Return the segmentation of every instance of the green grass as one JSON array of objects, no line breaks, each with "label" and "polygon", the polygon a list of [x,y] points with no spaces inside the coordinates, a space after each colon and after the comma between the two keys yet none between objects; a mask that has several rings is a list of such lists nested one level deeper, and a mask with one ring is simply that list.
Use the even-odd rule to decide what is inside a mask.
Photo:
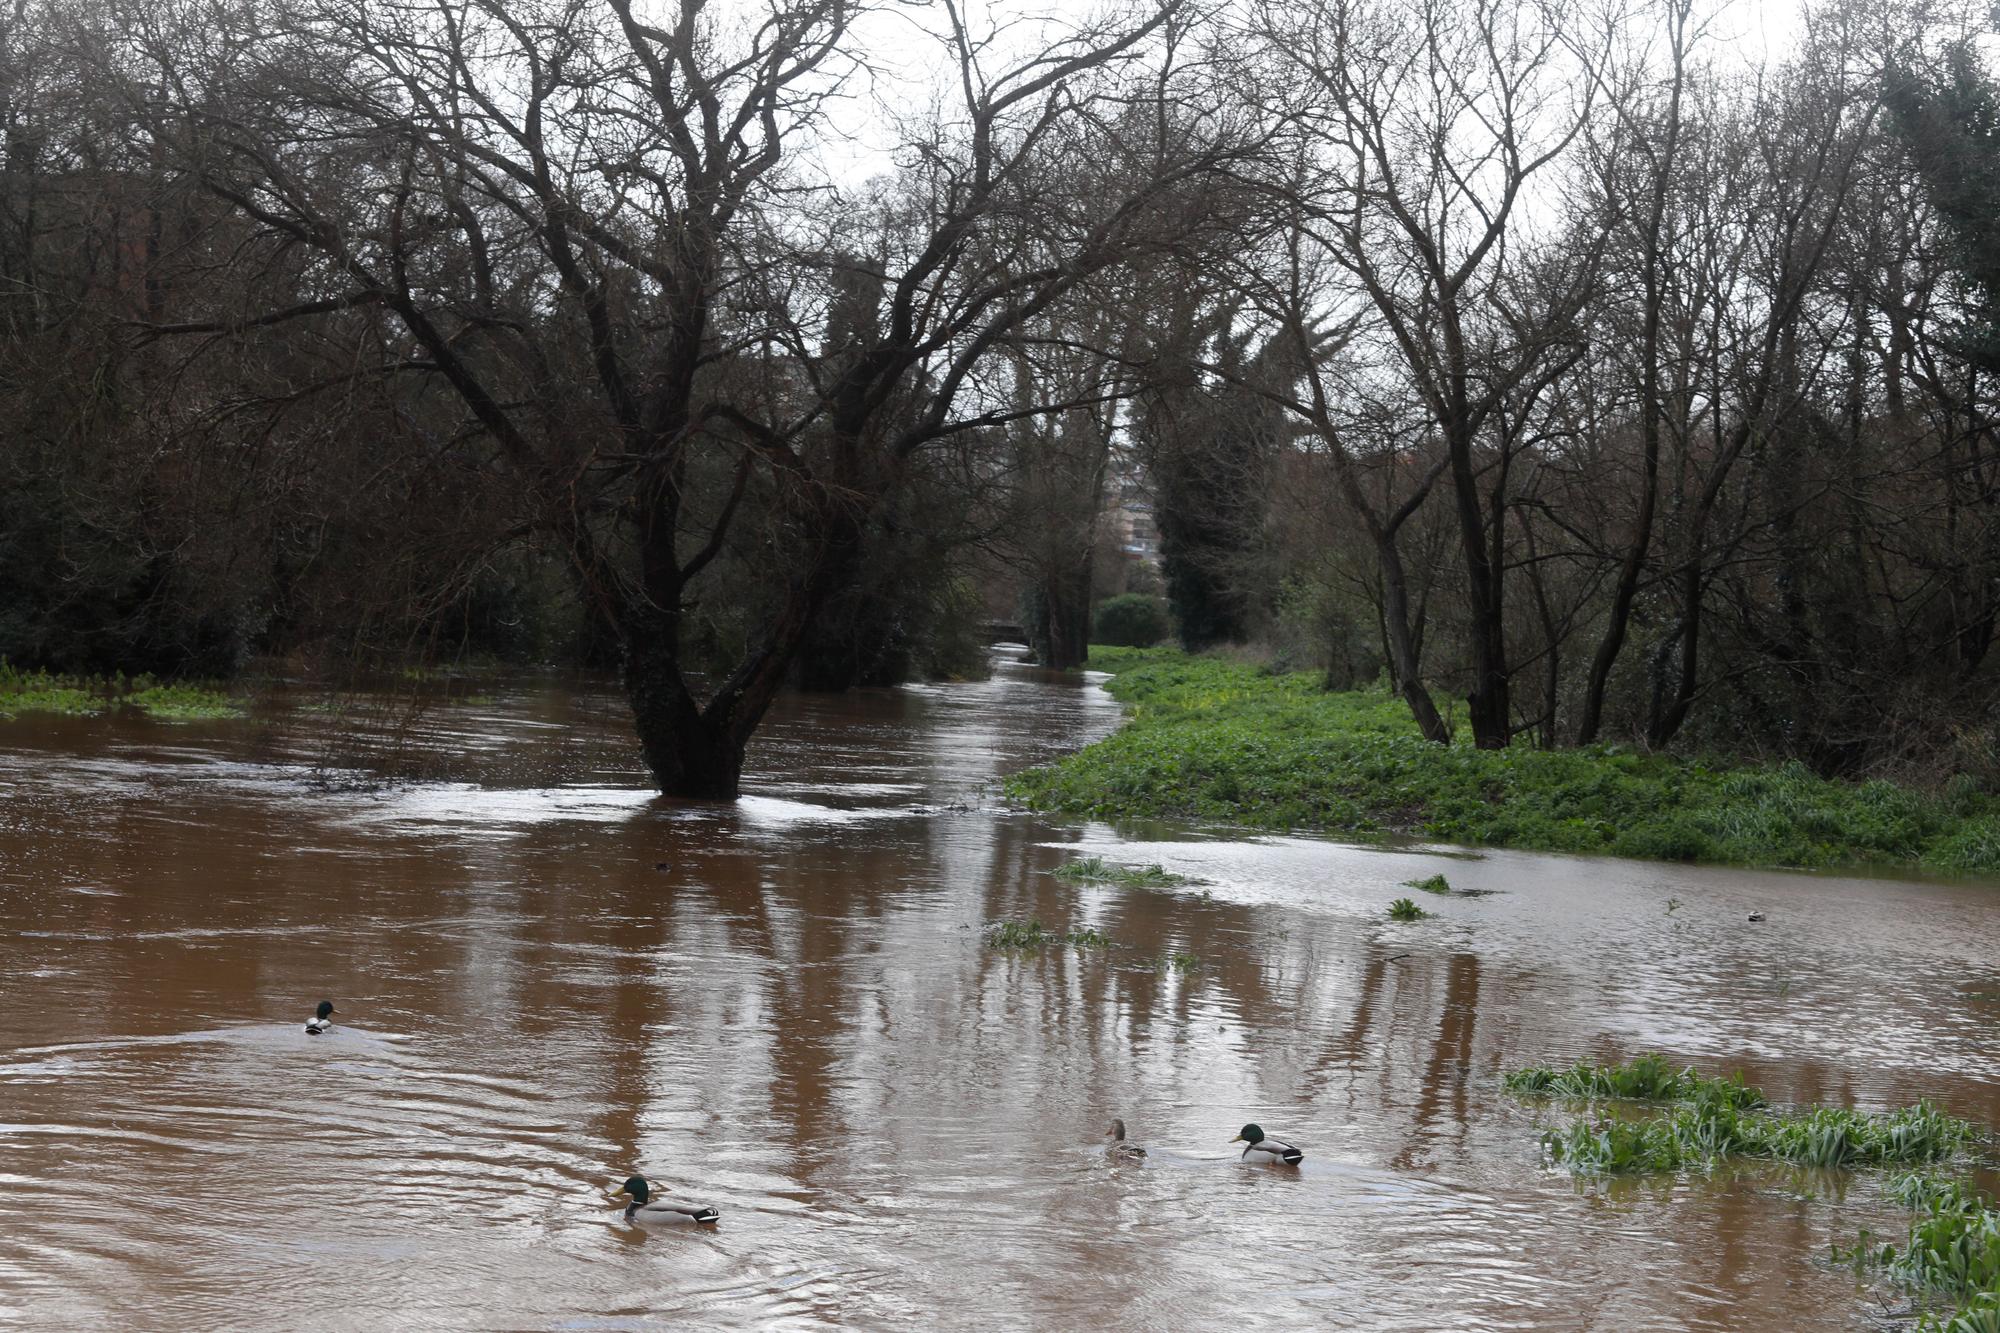
[{"label": "green grass", "polygon": [[190,685],[156,685],[125,696],[125,702],[140,709],[156,720],[169,721],[189,721],[244,717],[243,708],[222,691]]},{"label": "green grass", "polygon": [[1405,886],[1436,895],[1449,895],[1454,891],[1445,875],[1440,873],[1418,880],[1405,881]]},{"label": "green grass", "polygon": [[1739,766],[1597,746],[1555,752],[1520,746],[1500,751],[1430,744],[1419,736],[1402,701],[1380,691],[1322,693],[1312,675],[1270,675],[1250,665],[1155,650],[1093,650],[1093,665],[1118,672],[1105,686],[1129,707],[1129,721],[1119,732],[1061,761],[1015,775],[1005,785],[1010,799],[1033,809],[1097,818],[1177,818],[1368,836],[1396,833],[1470,844],[1714,863],[1820,867],[1850,864],[1914,864],[1946,871],[2000,872],[2000,800],[1961,778],[1934,794],[1879,781],[1852,783],[1821,779],[1799,764]]},{"label": "green grass", "polygon": [[1058,878],[1080,882],[1115,883],[1125,887],[1172,887],[1193,882],[1188,877],[1166,871],[1158,863],[1138,866],[1109,862],[1097,857],[1086,857],[1066,863],[1053,872]]},{"label": "green grass", "polygon": [[2000,1333],[2000,1213],[1993,1200],[1955,1181],[1914,1173],[1891,1183],[1890,1194],[1914,1212],[1904,1247],[1885,1246],[1873,1257],[1896,1284],[1919,1298],[1948,1303],[1948,1308],[1925,1310],[1916,1327],[1938,1333]]},{"label": "green grass", "polygon": [[1506,1074],[1504,1086],[1519,1095],[1621,1100],[1671,1105],[1667,1113],[1643,1119],[1592,1113],[1543,1135],[1543,1145],[1551,1160],[1581,1174],[1611,1175],[1705,1167],[1727,1157],[1772,1159],[1819,1168],[1933,1164],[1955,1156],[1979,1136],[1974,1126],[1923,1102],[1881,1117],[1842,1108],[1771,1110],[1761,1092],[1736,1077],[1714,1079],[1650,1053],[1621,1066],[1532,1067]]},{"label": "green grass", "polygon": [[1670,1102],[1708,1100],[1740,1109],[1756,1109],[1767,1105],[1762,1092],[1743,1083],[1740,1073],[1725,1079],[1702,1076],[1690,1067],[1675,1068],[1664,1057],[1649,1052],[1624,1065],[1601,1066],[1580,1062],[1568,1069],[1533,1067],[1509,1072],[1502,1078],[1505,1088],[1520,1095],[1571,1098],[1604,1098],[1654,1102]]},{"label": "green grass", "polygon": [[0,659],[0,720],[32,712],[89,717],[123,707],[135,708],[160,721],[184,721],[242,717],[243,709],[221,690],[186,684],[160,684],[149,676],[77,676],[19,669]]},{"label": "green grass", "polygon": [[88,687],[88,682],[75,677],[53,675],[45,671],[29,671],[14,667],[0,657],[0,719],[12,718],[22,713],[35,712],[88,716],[105,711],[110,705],[108,700]]},{"label": "green grass", "polygon": [[1388,916],[1393,920],[1401,922],[1412,922],[1430,918],[1433,914],[1419,907],[1412,899],[1406,897],[1395,899],[1388,908]]},{"label": "green grass", "polygon": [[1771,1110],[1763,1094],[1737,1076],[1714,1079],[1650,1053],[1621,1066],[1532,1067],[1504,1075],[1504,1086],[1519,1095],[1621,1100],[1670,1105],[1667,1113],[1643,1119],[1593,1113],[1543,1135],[1543,1145],[1551,1160],[1581,1174],[1611,1175],[1705,1167],[1727,1157],[1762,1158],[1821,1168],[1933,1164],[1955,1156],[1979,1136],[1974,1126],[1922,1102],[1881,1117],[1842,1108]]},{"label": "green grass", "polygon": [[1702,1100],[1681,1104],[1659,1117],[1628,1119],[1602,1115],[1580,1119],[1542,1136],[1549,1159],[1579,1174],[1607,1175],[1705,1169],[1727,1158],[1767,1159],[1820,1168],[1930,1165],[1954,1157],[1977,1135],[1974,1127],[1923,1102],[1880,1117],[1838,1107],[1798,1112],[1744,1112],[1721,1101]]}]

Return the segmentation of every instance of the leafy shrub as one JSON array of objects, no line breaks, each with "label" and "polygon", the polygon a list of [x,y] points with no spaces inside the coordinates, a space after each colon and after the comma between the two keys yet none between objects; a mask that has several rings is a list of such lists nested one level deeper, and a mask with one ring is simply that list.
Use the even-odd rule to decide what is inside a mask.
[{"label": "leafy shrub", "polygon": [[1170,628],[1164,604],[1157,598],[1129,592],[1106,599],[1097,609],[1094,622],[1094,640],[1112,647],[1152,648],[1168,636]]}]

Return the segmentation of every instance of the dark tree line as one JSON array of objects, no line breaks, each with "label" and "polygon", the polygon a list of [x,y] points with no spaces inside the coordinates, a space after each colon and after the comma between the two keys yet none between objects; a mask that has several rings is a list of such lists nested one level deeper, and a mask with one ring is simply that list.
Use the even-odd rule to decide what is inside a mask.
[{"label": "dark tree line", "polygon": [[[1152,489],[1170,603],[1189,646],[1274,639],[1342,682],[1383,674],[1433,740],[1466,726],[1477,745],[1687,741],[1768,747],[1841,772],[1959,741],[1985,724],[2000,581],[2000,465],[1993,436],[1999,111],[1974,28],[1942,12],[1816,5],[1792,54],[1747,71],[1690,2],[1621,13],[1568,0],[1320,0],[1199,7],[1177,0],[987,26],[953,3],[880,10],[843,0],[640,7],[623,0],[260,0],[224,6],[20,0],[0,22],[1,645],[54,666],[225,670],[249,653],[427,635],[526,635],[526,603],[566,606],[569,648],[618,662],[648,768],[666,793],[733,796],[748,741],[780,688],[889,683],[950,649],[947,625],[975,619],[974,560],[1011,570],[1044,661],[1081,662],[1120,469],[1138,466]],[[933,76],[871,103],[887,31]],[[886,152],[858,181],[840,171],[855,105]]]}]

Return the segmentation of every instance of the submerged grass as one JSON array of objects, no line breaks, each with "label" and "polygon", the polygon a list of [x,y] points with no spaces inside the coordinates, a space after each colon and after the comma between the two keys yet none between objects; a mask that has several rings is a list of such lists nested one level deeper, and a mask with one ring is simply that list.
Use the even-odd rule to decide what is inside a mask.
[{"label": "submerged grass", "polygon": [[1885,1244],[1876,1250],[1867,1244],[1867,1237],[1851,1251],[1835,1250],[1835,1259],[1852,1259],[1858,1271],[1877,1270],[1913,1297],[1932,1306],[1922,1312],[1915,1327],[1922,1333],[2000,1333],[2000,1212],[1992,1199],[1959,1182],[1924,1173],[1912,1173],[1891,1182],[1888,1193],[1914,1213],[1903,1248]]},{"label": "submerged grass", "polygon": [[1421,879],[1405,881],[1405,886],[1428,893],[1439,895],[1451,895],[1454,891],[1446,876],[1440,873]]},{"label": "submerged grass", "polygon": [[1145,970],[1186,974],[1199,970],[1202,965],[1200,957],[1189,951],[1176,949],[1167,951],[1155,958],[1148,960],[1140,965]]},{"label": "submerged grass", "polygon": [[106,710],[110,705],[79,678],[53,675],[45,671],[30,671],[17,668],[0,658],[0,718],[10,718],[25,712],[40,712],[67,715],[92,715]]},{"label": "submerged grass", "polygon": [[1056,877],[1070,881],[1112,883],[1127,887],[1172,887],[1193,882],[1188,877],[1167,871],[1157,863],[1140,866],[1110,862],[1098,857],[1085,857],[1067,863],[1053,871]]},{"label": "submerged grass", "polygon": [[190,685],[155,685],[126,695],[126,702],[160,721],[187,721],[244,717],[244,709],[224,692]]},{"label": "submerged grass", "polygon": [[987,945],[992,948],[1016,952],[1039,951],[1058,944],[1079,949],[1107,949],[1113,942],[1101,932],[1088,927],[1059,932],[1046,927],[1036,918],[1025,922],[1017,921],[998,922],[988,926],[985,933]]},{"label": "submerged grass", "polygon": [[1819,1108],[1802,1112],[1747,1112],[1721,1101],[1705,1099],[1678,1105],[1670,1113],[1654,1118],[1631,1120],[1603,1116],[1584,1119],[1545,1134],[1542,1142],[1551,1160],[1581,1174],[1604,1175],[1674,1171],[1707,1167],[1725,1158],[1768,1159],[1821,1168],[1929,1165],[1952,1158],[1977,1136],[1974,1127],[1923,1101],[1881,1117],[1842,1108]]},{"label": "submerged grass", "polygon": [[1686,861],[1814,867],[1858,863],[1911,863],[1952,871],[2000,871],[2000,800],[1966,779],[1929,794],[1882,781],[1852,783],[1821,779],[1799,764],[1732,766],[1600,746],[1552,752],[1519,745],[1499,752],[1423,741],[1401,701],[1382,691],[1323,693],[1312,675],[1271,675],[1251,665],[1155,650],[1093,650],[1092,665],[1118,672],[1105,686],[1130,708],[1122,730],[1068,758],[1009,778],[1007,794],[1030,808],[1101,818],[1193,818],[1263,827],[1320,829],[1355,834],[1400,832],[1465,843]]},{"label": "submerged grass", "polygon": [[1648,1052],[1623,1065],[1594,1065],[1581,1061],[1566,1070],[1542,1066],[1508,1072],[1503,1078],[1505,1088],[1520,1095],[1594,1099],[1607,1098],[1654,1102],[1666,1102],[1706,1100],[1740,1109],[1756,1109],[1767,1105],[1762,1092],[1743,1083],[1740,1073],[1722,1079],[1700,1075],[1690,1067],[1676,1068],[1661,1055]]},{"label": "submerged grass", "polygon": [[1975,1127],[1924,1102],[1882,1116],[1838,1107],[1794,1111],[1769,1109],[1763,1094],[1736,1076],[1726,1079],[1702,1076],[1690,1068],[1676,1069],[1658,1055],[1645,1055],[1624,1066],[1534,1067],[1505,1075],[1507,1089],[1523,1095],[1613,1099],[1672,1104],[1672,1110],[1655,1117],[1632,1119],[1606,1114],[1590,1115],[1543,1135],[1543,1145],[1551,1160],[1581,1174],[1606,1175],[1672,1171],[1710,1165],[1726,1157],[1771,1159],[1818,1168],[1937,1164],[1958,1154],[1979,1135]]},{"label": "submerged grass", "polygon": [[0,658],[0,719],[31,712],[90,717],[122,707],[135,708],[160,721],[179,721],[242,717],[245,711],[226,692],[189,684],[161,684],[149,676],[74,676],[16,668]]},{"label": "submerged grass", "polygon": [[1412,922],[1430,918],[1433,914],[1422,909],[1412,899],[1406,897],[1393,900],[1388,909],[1388,916],[1393,920],[1403,922]]}]

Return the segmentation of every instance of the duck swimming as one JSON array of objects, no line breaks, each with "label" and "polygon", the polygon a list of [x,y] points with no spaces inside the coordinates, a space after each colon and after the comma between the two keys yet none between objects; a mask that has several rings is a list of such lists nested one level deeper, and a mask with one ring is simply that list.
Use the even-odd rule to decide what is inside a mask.
[{"label": "duck swimming", "polygon": [[1259,1125],[1253,1123],[1245,1125],[1233,1142],[1244,1142],[1246,1146],[1240,1156],[1244,1159],[1254,1160],[1268,1164],[1298,1165],[1303,1160],[1303,1153],[1299,1148],[1267,1136]]},{"label": "duck swimming", "polygon": [[1114,1162],[1136,1162],[1146,1158],[1146,1150],[1126,1140],[1126,1128],[1123,1119],[1113,1119],[1103,1136],[1109,1142],[1104,1154]]},{"label": "duck swimming", "polygon": [[323,1000],[318,1005],[314,1017],[305,1024],[305,1032],[310,1035],[318,1035],[330,1029],[332,1025],[329,1017],[336,1011],[330,1000]]},{"label": "duck swimming", "polygon": [[707,1225],[719,1222],[719,1210],[711,1206],[684,1205],[651,1199],[652,1186],[643,1176],[632,1176],[611,1197],[629,1199],[625,1212],[625,1219],[640,1223],[690,1223]]}]

